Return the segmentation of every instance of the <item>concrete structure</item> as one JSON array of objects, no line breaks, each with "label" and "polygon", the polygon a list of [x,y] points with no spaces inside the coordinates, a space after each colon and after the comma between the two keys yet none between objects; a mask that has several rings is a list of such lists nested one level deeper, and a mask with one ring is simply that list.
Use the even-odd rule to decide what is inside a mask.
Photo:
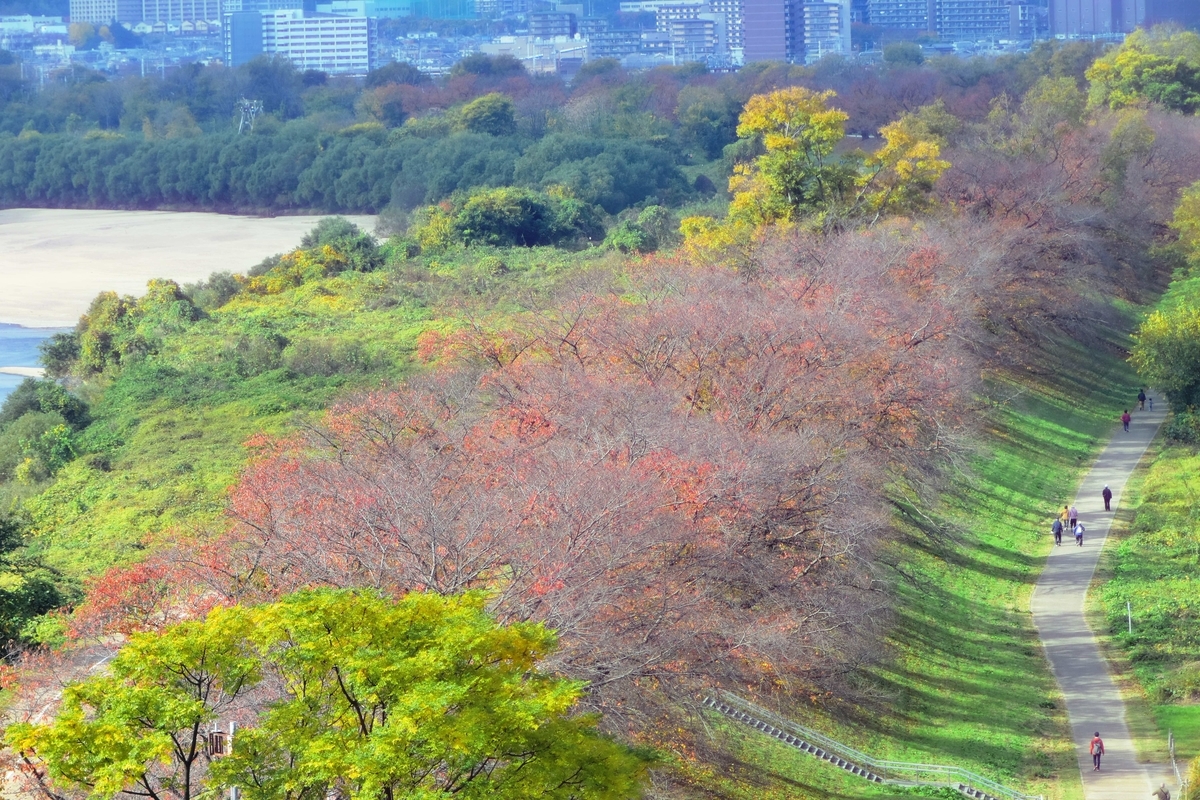
[{"label": "concrete structure", "polygon": [[[306,8],[306,0],[223,0],[223,12],[227,14],[241,12],[272,12],[280,10],[294,10]],[[316,10],[314,6],[308,10]]]},{"label": "concrete structure", "polygon": [[379,18],[399,18],[413,15],[413,0],[332,0],[328,2],[317,2],[314,10],[318,13],[336,14],[340,15]]},{"label": "concrete structure", "polygon": [[744,11],[744,0],[710,0],[709,4],[710,10],[714,13],[719,13],[725,15],[726,31],[726,46],[732,52],[741,52],[744,45],[743,27]]},{"label": "concrete structure", "polygon": [[232,66],[237,66],[260,54],[274,54],[286,57],[300,70],[314,69],[333,74],[365,74],[376,65],[376,25],[374,19],[330,14],[309,14],[299,9],[264,12],[236,12],[226,15],[225,36],[226,62]]},{"label": "concrete structure", "polygon": [[849,0],[827,0],[823,2],[805,2],[803,6],[803,34],[805,63],[812,63],[827,55],[838,54],[847,55],[851,53],[851,12]]},{"label": "concrete structure", "polygon": [[1200,3],[1195,0],[1051,0],[1050,22],[1053,35],[1069,37],[1131,32],[1138,27],[1166,23],[1175,23],[1193,27],[1200,26]]},{"label": "concrete structure", "polygon": [[30,34],[42,32],[46,28],[56,28],[64,24],[62,17],[35,16],[26,14],[13,16],[0,16],[0,33],[12,34],[17,33],[25,33]]},{"label": "concrete structure", "polygon": [[141,0],[70,0],[69,5],[70,21],[75,22],[87,22],[96,25],[107,24],[115,20],[122,22],[137,22],[141,20],[142,6]]},{"label": "concrete structure", "polygon": [[933,30],[933,0],[868,0],[868,7],[867,11],[871,24],[887,28],[914,30]]},{"label": "concrete structure", "polygon": [[[1064,36],[1107,34],[1121,31],[1125,26],[1123,9],[1118,9],[1118,16],[1114,19],[1114,0],[1052,0],[1051,11],[1051,27],[1053,35]],[[1138,17],[1136,4],[1145,0],[1131,0],[1131,17]]]},{"label": "concrete structure", "polygon": [[[991,38],[1030,38],[1039,16],[1039,6],[1030,0],[867,0],[865,11],[857,12],[873,25],[895,29],[933,32],[946,41],[975,41]],[[1114,0],[1052,0],[1059,3],[1090,4],[1107,3],[1111,10]],[[1145,0],[1125,0],[1130,3],[1145,2]],[[1017,35],[1014,30],[1031,32]]]},{"label": "concrete structure", "polygon": [[583,18],[579,24],[579,37],[588,42],[590,58],[614,58],[619,59],[639,52],[642,34],[638,30],[612,29],[607,18]]},{"label": "concrete structure", "polygon": [[803,36],[798,0],[744,0],[743,33],[744,62],[773,60],[782,61],[794,61],[802,54]]},{"label": "concrete structure", "polygon": [[933,0],[934,14],[934,26],[940,38],[951,41],[974,41],[991,37],[1007,36],[1010,28],[1010,0]]},{"label": "concrete structure", "polygon": [[[221,0],[140,0],[141,10],[139,20],[152,24],[159,22],[168,23],[176,23],[186,21],[217,21],[221,19],[222,13]],[[135,20],[121,19],[120,22],[131,22]]]},{"label": "concrete structure", "polygon": [[530,35],[536,38],[553,38],[559,36],[573,37],[577,31],[576,15],[572,13],[563,11],[544,11],[531,13],[528,18]]},{"label": "concrete structure", "polygon": [[546,39],[537,39],[531,36],[504,36],[480,46],[480,52],[489,55],[509,55],[522,61],[530,72],[543,73],[572,72],[577,71],[579,65],[588,60],[590,56],[589,41],[567,37],[557,37]]}]

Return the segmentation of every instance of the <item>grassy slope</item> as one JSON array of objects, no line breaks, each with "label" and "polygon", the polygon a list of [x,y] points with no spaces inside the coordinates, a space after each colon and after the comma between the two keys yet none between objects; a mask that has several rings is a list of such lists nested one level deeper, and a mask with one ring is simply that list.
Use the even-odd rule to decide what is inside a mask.
[{"label": "grassy slope", "polygon": [[[164,338],[161,352],[123,370],[101,393],[93,411],[98,420],[84,433],[90,454],[71,463],[45,492],[27,502],[33,536],[29,550],[72,580],[81,580],[135,558],[149,537],[182,535],[213,522],[222,512],[225,492],[245,460],[244,442],[256,433],[281,433],[306,416],[316,414],[340,393],[399,381],[414,368],[413,351],[420,332],[450,324],[456,311],[441,304],[445,298],[489,297],[493,308],[513,293],[551,285],[559,274],[606,255],[570,254],[548,248],[503,253],[507,271],[499,275],[471,266],[490,251],[482,250],[401,265],[392,270],[367,274],[349,273],[264,297],[239,297],[186,330]],[[354,362],[337,371],[289,368],[287,355],[260,346],[274,336],[334,352],[353,352]]]},{"label": "grassy slope", "polygon": [[[984,452],[956,482],[938,519],[906,518],[905,535],[894,552],[898,603],[889,656],[869,676],[868,685],[880,694],[878,712],[866,706],[837,722],[817,709],[792,711],[795,721],[822,730],[877,757],[962,766],[1022,790],[1068,800],[1083,796],[1061,697],[1043,656],[1028,610],[1030,594],[1052,542],[1048,530],[1054,511],[1073,496],[1077,478],[1101,447],[1136,378],[1119,358],[1099,356],[1071,343],[1057,343],[1054,356],[1046,355],[1048,374],[1071,374],[1070,385],[1051,385],[1026,378],[1025,385],[998,381],[989,388],[994,401],[985,412]],[[730,764],[704,778],[723,795],[750,797],[765,791],[778,798],[875,798],[907,795],[893,788],[873,786],[752,732],[716,722],[716,731],[736,756]]]}]

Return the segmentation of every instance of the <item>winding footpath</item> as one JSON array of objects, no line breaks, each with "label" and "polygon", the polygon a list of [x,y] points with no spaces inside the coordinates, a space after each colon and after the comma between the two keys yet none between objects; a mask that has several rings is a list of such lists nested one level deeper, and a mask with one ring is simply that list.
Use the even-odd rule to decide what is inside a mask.
[{"label": "winding footpath", "polygon": [[[1086,530],[1083,548],[1077,547],[1071,534],[1064,533],[1062,546],[1053,548],[1032,597],[1031,611],[1052,668],[1064,695],[1087,800],[1130,800],[1147,797],[1163,781],[1176,793],[1169,766],[1138,764],[1126,722],[1124,703],[1084,615],[1085,598],[1114,515],[1103,510],[1102,489],[1107,484],[1113,492],[1112,509],[1118,508],[1125,485],[1164,419],[1166,400],[1155,392],[1156,410],[1134,411],[1128,434],[1117,425],[1112,438],[1080,485],[1076,505]],[[1087,745],[1094,732],[1099,730],[1107,748],[1100,772],[1094,772]]]}]

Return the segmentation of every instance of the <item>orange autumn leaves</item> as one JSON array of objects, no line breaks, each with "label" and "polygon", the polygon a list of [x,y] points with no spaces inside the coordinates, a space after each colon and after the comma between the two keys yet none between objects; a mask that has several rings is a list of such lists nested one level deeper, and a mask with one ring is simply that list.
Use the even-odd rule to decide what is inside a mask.
[{"label": "orange autumn leaves", "polygon": [[282,441],[256,443],[258,456],[232,492],[230,530],[155,557],[181,582],[227,602],[268,599],[305,586],[367,586],[393,593],[485,589],[502,619],[540,620],[559,631],[562,643],[553,666],[591,683],[594,701],[610,709],[652,688],[676,691],[703,684],[748,685],[791,683],[825,687],[851,665],[870,658],[885,605],[871,557],[887,534],[886,485],[919,479],[959,420],[967,370],[952,330],[960,323],[948,295],[952,270],[920,236],[879,231],[838,240],[782,238],[762,248],[757,275],[655,262],[635,276],[591,276],[543,308],[508,317],[475,316],[455,333],[425,339],[422,352],[440,362],[429,376],[400,390],[361,394],[334,406],[322,424]]}]

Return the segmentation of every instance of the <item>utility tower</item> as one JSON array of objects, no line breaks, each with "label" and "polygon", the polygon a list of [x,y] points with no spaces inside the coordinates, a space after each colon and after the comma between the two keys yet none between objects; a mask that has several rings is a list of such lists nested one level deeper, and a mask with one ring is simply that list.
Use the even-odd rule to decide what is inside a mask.
[{"label": "utility tower", "polygon": [[235,105],[235,109],[240,111],[240,119],[238,133],[240,134],[248,128],[252,132],[256,117],[263,112],[263,105],[261,100],[256,100],[252,101],[242,97]]}]

